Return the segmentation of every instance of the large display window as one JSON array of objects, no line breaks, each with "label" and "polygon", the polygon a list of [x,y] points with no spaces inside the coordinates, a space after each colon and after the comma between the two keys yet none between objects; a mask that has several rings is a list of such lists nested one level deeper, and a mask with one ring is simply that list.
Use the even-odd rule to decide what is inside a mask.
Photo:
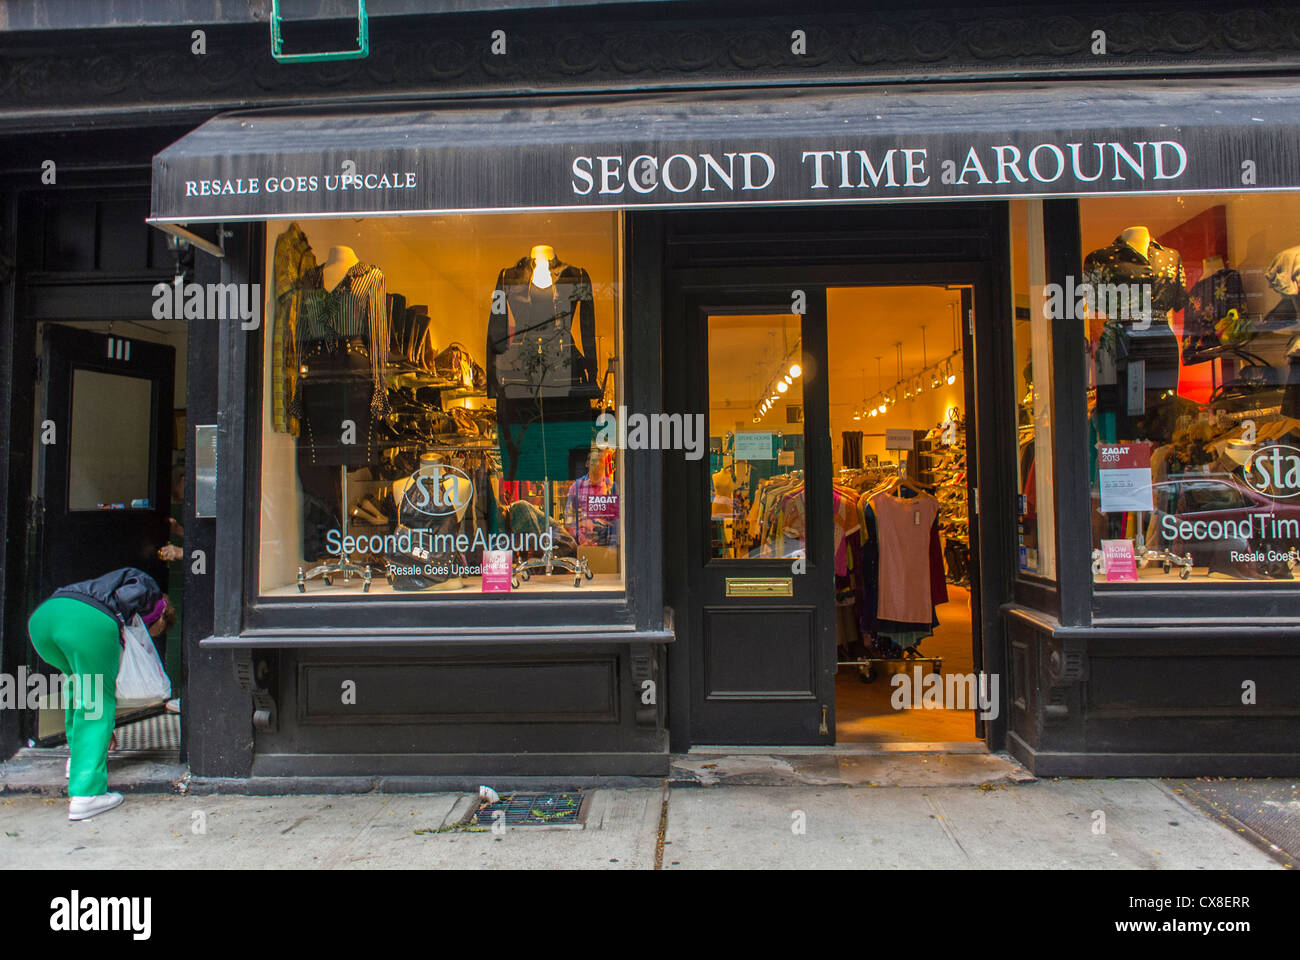
[{"label": "large display window", "polygon": [[1088,466],[1091,478],[1093,576],[1098,583],[1118,585],[1153,582],[1190,585],[1234,581],[1294,583],[1300,550],[1300,231],[1300,194],[1161,196],[1080,200],[1083,263],[1062,289],[1045,291],[1045,299],[1058,318],[1085,323],[1088,343]]},{"label": "large display window", "polygon": [[259,590],[262,596],[418,594],[432,596],[623,588],[625,496],[622,452],[606,442],[619,403],[621,347],[621,214],[603,212],[276,221],[266,223],[267,332],[264,338]]},{"label": "large display window", "polygon": [[1010,259],[1014,310],[1013,321],[1016,443],[1017,565],[1021,574],[1056,580],[1056,515],[1055,511],[1052,402],[1053,390],[1053,358],[1052,319],[1050,310],[1043,308],[1046,277],[1043,200],[1015,200],[1010,203]]}]

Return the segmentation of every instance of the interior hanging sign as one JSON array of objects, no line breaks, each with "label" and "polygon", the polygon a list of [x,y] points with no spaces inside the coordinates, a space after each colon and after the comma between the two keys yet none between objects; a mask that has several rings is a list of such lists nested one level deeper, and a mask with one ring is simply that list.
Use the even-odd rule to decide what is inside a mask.
[{"label": "interior hanging sign", "polygon": [[734,455],[737,460],[774,460],[773,443],[773,435],[769,432],[742,432],[735,435]]}]

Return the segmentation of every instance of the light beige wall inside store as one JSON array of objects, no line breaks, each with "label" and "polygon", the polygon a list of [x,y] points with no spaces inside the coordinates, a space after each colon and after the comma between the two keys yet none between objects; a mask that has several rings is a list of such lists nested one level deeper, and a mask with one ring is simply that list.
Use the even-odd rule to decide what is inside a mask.
[{"label": "light beige wall inside store", "polygon": [[[603,378],[610,357],[622,348],[615,336],[620,328],[618,279],[620,230],[617,213],[584,213],[477,215],[356,219],[306,220],[299,222],[319,262],[327,260],[330,246],[350,246],[361,260],[384,271],[388,293],[401,293],[409,305],[428,305],[433,335],[440,350],[456,340],[465,346],[477,362],[484,365],[487,321],[493,293],[500,271],[528,256],[534,244],[551,244],[561,262],[586,268],[592,281],[598,340],[598,370]],[[261,546],[261,590],[267,590],[292,582],[301,559],[302,525],[301,493],[296,470],[296,438],[273,430],[270,405],[263,403],[263,472]],[[266,349],[264,353],[264,396],[271,396],[270,346],[274,321],[274,241],[293,221],[268,221],[266,239]]]},{"label": "light beige wall inside store", "polygon": [[[960,312],[960,290],[929,286],[902,286],[894,287],[845,287],[828,289],[828,320],[830,416],[835,464],[842,467],[842,431],[862,430],[864,455],[877,454],[882,462],[897,460],[897,453],[885,450],[883,432],[888,429],[928,430],[941,422],[950,406],[964,411],[964,383],[961,354],[953,359],[955,382],[932,389],[926,381],[924,391],[911,399],[904,399],[901,386],[898,391],[899,401],[884,414],[853,421],[853,407],[879,391],[876,358],[879,354],[885,389],[891,387],[898,378],[898,350],[894,344],[901,342],[903,375],[912,379],[927,361],[931,366],[954,350],[953,315]],[[925,350],[923,356],[921,324],[925,325]]]}]

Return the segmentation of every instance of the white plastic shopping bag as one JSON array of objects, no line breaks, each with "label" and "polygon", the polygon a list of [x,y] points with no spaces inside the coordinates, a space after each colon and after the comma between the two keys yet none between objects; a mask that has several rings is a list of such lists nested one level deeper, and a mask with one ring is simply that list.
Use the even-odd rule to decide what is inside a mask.
[{"label": "white plastic shopping bag", "polygon": [[171,685],[147,629],[137,614],[122,630],[124,643],[119,671],[116,682],[117,706],[139,707],[164,702],[171,698]]}]

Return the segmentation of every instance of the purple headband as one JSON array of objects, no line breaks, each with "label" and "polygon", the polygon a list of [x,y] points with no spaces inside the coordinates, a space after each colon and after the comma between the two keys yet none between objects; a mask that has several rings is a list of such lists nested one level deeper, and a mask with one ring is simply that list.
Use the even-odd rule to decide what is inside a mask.
[{"label": "purple headband", "polygon": [[160,598],[156,605],[147,613],[142,616],[142,621],[146,626],[150,626],[162,616],[166,608],[166,600]]}]

